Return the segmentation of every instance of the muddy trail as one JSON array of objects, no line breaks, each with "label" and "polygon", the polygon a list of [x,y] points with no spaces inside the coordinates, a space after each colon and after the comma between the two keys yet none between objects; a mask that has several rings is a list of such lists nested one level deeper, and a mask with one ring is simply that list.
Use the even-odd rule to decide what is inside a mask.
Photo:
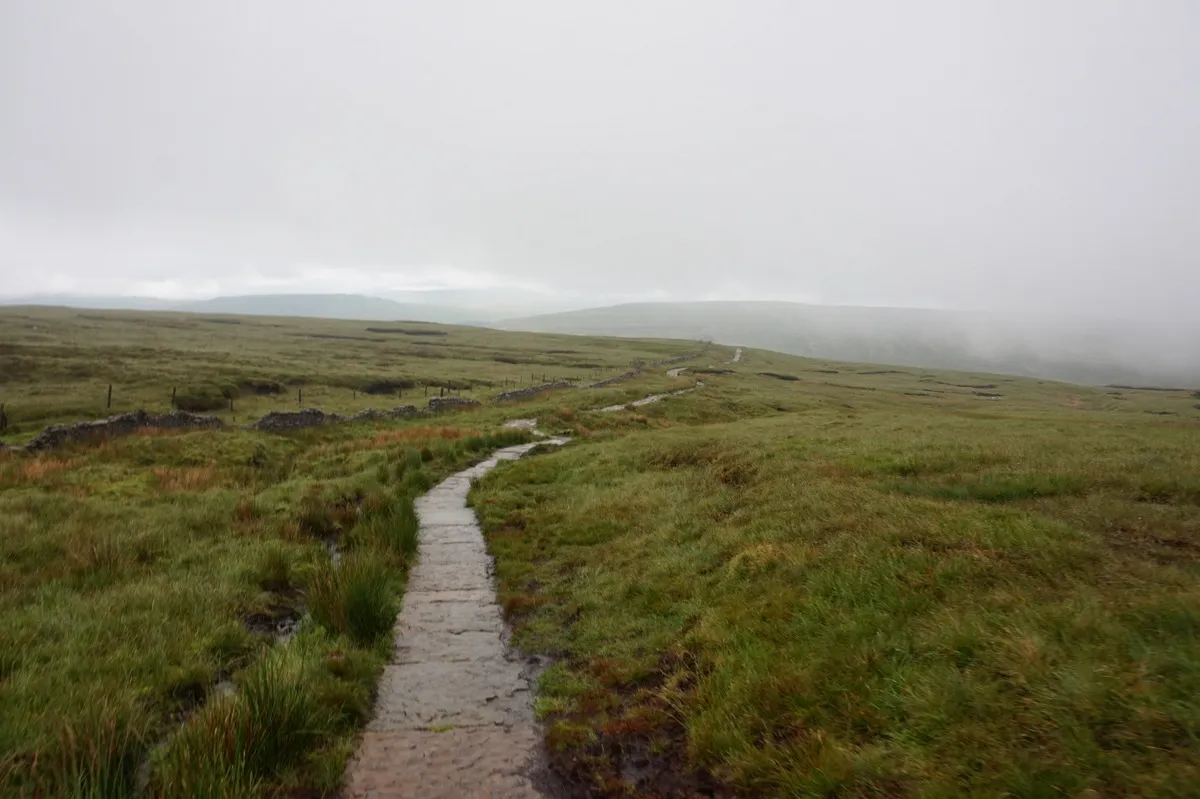
[{"label": "muddy trail", "polygon": [[[539,663],[522,659],[508,647],[508,630],[494,596],[493,565],[473,511],[465,503],[472,482],[504,460],[515,460],[541,444],[564,445],[567,439],[547,437],[541,441],[497,450],[488,460],[447,478],[415,503],[420,523],[419,561],[410,576],[395,629],[395,651],[381,679],[374,717],[363,734],[358,753],[347,769],[344,796],[359,799],[491,797],[516,798],[549,796],[540,786],[542,735],[534,720],[531,689]],[[508,425],[533,429],[529,419]]]}]

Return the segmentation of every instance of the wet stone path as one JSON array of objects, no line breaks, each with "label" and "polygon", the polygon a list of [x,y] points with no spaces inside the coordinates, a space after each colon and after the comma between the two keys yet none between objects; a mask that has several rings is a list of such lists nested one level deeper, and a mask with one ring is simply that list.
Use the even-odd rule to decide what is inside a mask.
[{"label": "wet stone path", "polygon": [[544,441],[499,449],[491,458],[442,482],[415,503],[420,522],[419,560],[409,579],[395,631],[395,652],[381,679],[374,718],[367,727],[356,756],[347,769],[344,797],[362,799],[481,797],[508,799],[544,796],[531,777],[542,742],[532,712],[532,668],[507,648],[507,630],[495,598],[493,567],[473,511],[465,504],[471,482],[491,470],[502,460],[515,460],[542,443],[563,444],[567,439],[547,437]]}]

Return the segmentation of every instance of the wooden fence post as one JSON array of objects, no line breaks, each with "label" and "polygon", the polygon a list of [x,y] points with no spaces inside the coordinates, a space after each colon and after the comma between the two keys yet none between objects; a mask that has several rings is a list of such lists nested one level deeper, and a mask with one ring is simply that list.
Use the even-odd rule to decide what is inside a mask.
[{"label": "wooden fence post", "polygon": [[298,388],[297,393],[297,399],[298,407],[302,406],[302,388]]},{"label": "wooden fence post", "polygon": [[176,407],[176,395],[177,387],[172,387],[171,404],[172,407]]}]

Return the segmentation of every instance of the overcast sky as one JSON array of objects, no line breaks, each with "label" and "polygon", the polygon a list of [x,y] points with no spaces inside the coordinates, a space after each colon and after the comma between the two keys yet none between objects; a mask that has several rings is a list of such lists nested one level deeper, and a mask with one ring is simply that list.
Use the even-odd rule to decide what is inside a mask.
[{"label": "overcast sky", "polygon": [[1147,318],[1193,313],[1200,287],[1200,4],[1192,0],[818,2],[753,0],[656,2],[308,0],[3,0],[0,8],[0,295],[61,292],[182,296],[291,291],[380,291],[441,286],[514,286],[587,300],[646,298],[796,299],[831,303],[1129,313]]}]

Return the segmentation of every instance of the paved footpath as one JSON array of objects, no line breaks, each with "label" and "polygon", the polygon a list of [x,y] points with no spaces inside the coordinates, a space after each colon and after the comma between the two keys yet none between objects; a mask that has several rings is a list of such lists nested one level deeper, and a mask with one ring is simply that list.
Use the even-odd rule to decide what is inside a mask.
[{"label": "paved footpath", "polygon": [[374,716],[362,738],[357,755],[347,769],[344,797],[357,799],[458,798],[521,799],[543,796],[529,776],[542,740],[533,718],[530,676],[525,665],[507,646],[507,631],[495,598],[492,564],[473,511],[465,504],[471,481],[493,469],[500,460],[515,460],[540,443],[564,444],[566,439],[552,438],[499,450],[488,460],[449,478],[415,502],[420,522],[419,561],[411,573],[395,630],[396,648],[382,678]]}]

